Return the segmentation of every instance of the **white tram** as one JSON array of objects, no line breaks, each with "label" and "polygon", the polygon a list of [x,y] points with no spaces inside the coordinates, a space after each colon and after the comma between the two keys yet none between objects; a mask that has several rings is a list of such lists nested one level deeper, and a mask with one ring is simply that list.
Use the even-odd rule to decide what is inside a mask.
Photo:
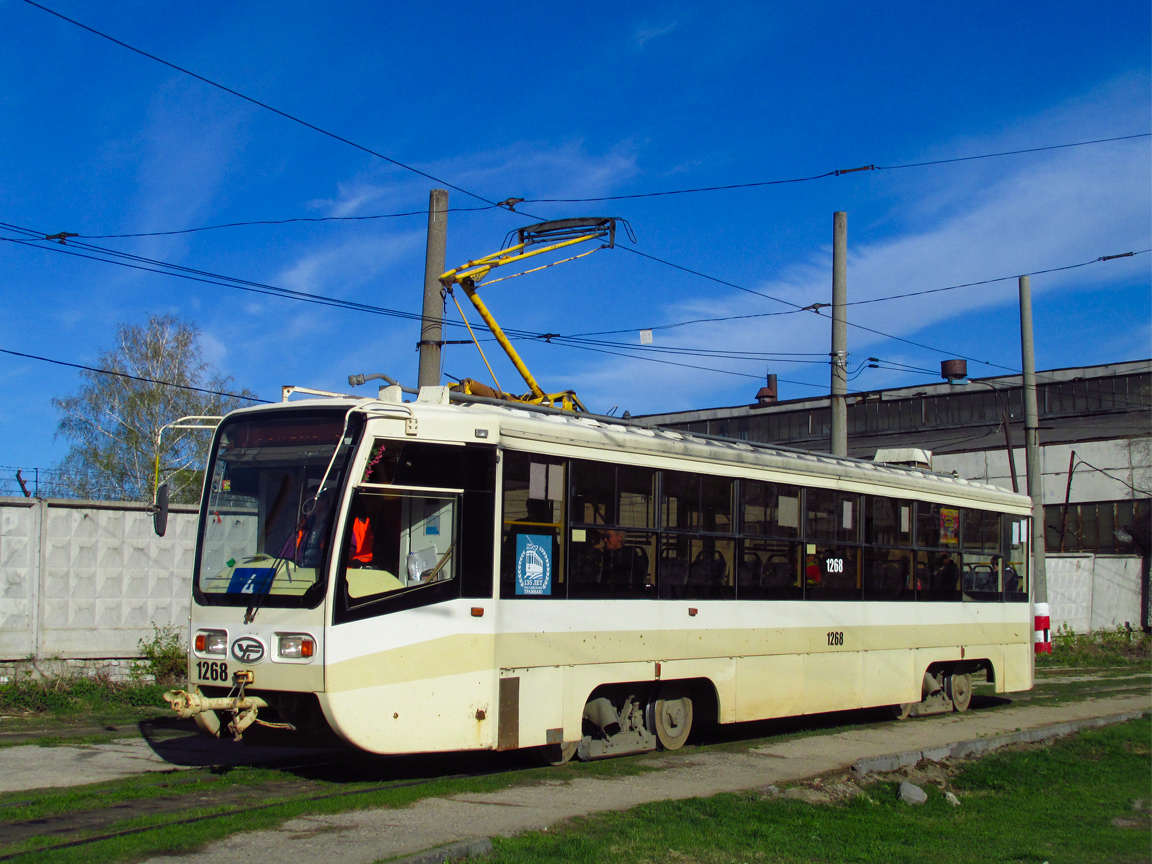
[{"label": "white tram", "polygon": [[973,675],[983,673],[999,693],[1029,689],[1033,679],[1033,640],[1028,587],[1029,498],[1000,489],[922,471],[654,429],[615,420],[458,399],[444,387],[426,388],[409,404],[393,386],[376,399],[317,399],[239,410],[223,420],[215,435],[200,514],[190,631],[189,691],[169,694],[174,708],[209,732],[239,734],[253,722],[329,729],[354,746],[378,753],[529,748],[552,762],[682,746],[694,726],[888,705],[900,715],[967,709]]}]

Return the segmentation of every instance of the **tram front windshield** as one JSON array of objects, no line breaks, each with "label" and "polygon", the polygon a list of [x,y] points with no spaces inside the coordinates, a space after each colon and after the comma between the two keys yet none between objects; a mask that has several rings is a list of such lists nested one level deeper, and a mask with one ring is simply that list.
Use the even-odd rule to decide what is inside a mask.
[{"label": "tram front windshield", "polygon": [[266,606],[309,606],[319,601],[329,558],[333,517],[357,430],[345,427],[345,411],[250,415],[224,421],[221,427],[213,456],[198,557],[197,599],[210,604],[248,605],[258,598]]}]

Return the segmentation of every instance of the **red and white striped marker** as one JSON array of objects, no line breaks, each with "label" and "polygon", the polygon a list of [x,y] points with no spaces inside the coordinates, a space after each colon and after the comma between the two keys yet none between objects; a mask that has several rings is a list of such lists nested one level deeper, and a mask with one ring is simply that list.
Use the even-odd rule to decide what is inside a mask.
[{"label": "red and white striped marker", "polygon": [[1050,615],[1049,605],[1045,603],[1034,603],[1034,650],[1036,654],[1052,654]]}]

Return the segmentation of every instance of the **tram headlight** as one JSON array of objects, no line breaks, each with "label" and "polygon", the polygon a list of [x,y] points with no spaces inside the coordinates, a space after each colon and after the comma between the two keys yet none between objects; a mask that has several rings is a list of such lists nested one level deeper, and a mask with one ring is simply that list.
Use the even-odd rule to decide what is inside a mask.
[{"label": "tram headlight", "polygon": [[278,656],[283,659],[307,660],[313,657],[315,653],[315,641],[310,635],[297,633],[278,633],[277,637],[278,641]]},{"label": "tram headlight", "polygon": [[197,632],[194,639],[195,653],[225,656],[227,647],[227,632],[220,630],[203,630]]}]

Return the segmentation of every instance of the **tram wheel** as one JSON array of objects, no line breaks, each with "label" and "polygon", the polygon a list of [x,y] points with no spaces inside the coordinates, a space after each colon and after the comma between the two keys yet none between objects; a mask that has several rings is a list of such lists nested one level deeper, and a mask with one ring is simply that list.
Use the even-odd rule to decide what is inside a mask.
[{"label": "tram wheel", "polygon": [[537,764],[547,767],[552,766],[561,766],[568,763],[576,755],[580,741],[574,741],[555,744],[544,745],[532,748],[532,755]]},{"label": "tram wheel", "polygon": [[905,720],[910,716],[913,705],[913,703],[900,703],[889,707],[892,717],[897,720]]},{"label": "tram wheel", "polygon": [[665,685],[660,691],[657,698],[649,705],[649,725],[663,750],[676,750],[681,748],[687,740],[692,728],[693,718],[693,707],[691,698],[681,688],[674,685]]},{"label": "tram wheel", "polygon": [[955,712],[963,712],[968,710],[972,696],[972,683],[970,674],[955,674],[948,676],[946,683],[946,691],[953,704]]}]

